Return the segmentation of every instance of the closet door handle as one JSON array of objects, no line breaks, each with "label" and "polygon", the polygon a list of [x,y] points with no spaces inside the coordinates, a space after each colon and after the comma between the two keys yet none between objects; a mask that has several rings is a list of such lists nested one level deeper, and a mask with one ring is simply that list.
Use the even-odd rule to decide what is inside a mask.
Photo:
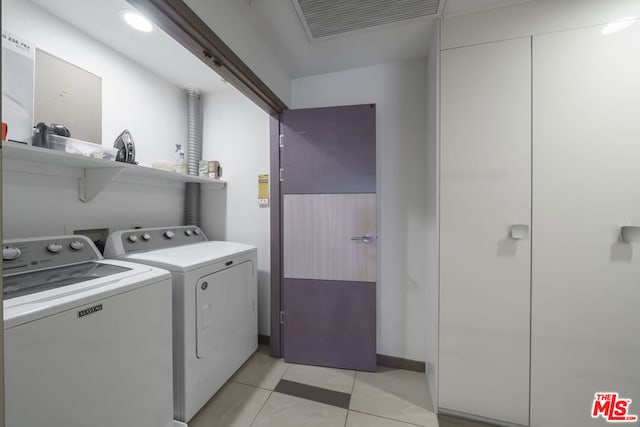
[{"label": "closet door handle", "polygon": [[361,236],[352,237],[351,240],[356,241],[361,241],[365,244],[369,244],[372,240],[373,238],[372,234],[368,233],[366,233]]},{"label": "closet door handle", "polygon": [[640,226],[622,226],[620,230],[620,240],[627,243],[637,242],[640,241]]},{"label": "closet door handle", "polygon": [[510,233],[509,237],[515,240],[520,240],[528,238],[529,234],[529,226],[525,224],[515,224],[511,226]]}]

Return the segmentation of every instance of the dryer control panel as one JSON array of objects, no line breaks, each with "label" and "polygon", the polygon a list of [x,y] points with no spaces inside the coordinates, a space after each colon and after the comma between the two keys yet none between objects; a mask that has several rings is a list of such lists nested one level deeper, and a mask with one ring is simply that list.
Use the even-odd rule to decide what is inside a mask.
[{"label": "dryer control panel", "polygon": [[202,230],[196,226],[177,226],[173,227],[144,228],[118,231],[111,234],[108,238],[105,247],[105,257],[112,258],[132,253],[169,248],[207,241],[208,240]]}]

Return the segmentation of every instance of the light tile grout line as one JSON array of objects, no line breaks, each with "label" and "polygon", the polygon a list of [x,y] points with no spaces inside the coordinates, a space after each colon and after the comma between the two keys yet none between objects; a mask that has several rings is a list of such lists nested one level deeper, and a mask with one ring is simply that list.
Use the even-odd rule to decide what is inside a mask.
[{"label": "light tile grout line", "polygon": [[347,423],[349,418],[349,413],[351,405],[351,400],[353,397],[353,392],[355,387],[355,383],[358,370],[354,370],[354,373],[352,385],[350,394],[349,403],[349,408],[347,408],[347,414],[345,418],[345,422],[344,427],[347,427]]},{"label": "light tile grout line", "polygon": [[[248,384],[248,383],[232,379],[229,380],[229,381],[257,388],[264,390],[270,391],[274,391],[275,390],[264,387],[258,386],[254,384]],[[279,380],[276,382],[276,386],[279,381],[283,379],[284,375],[287,371],[291,365],[283,361],[285,365],[285,369],[282,374],[278,379]],[[240,371],[249,360],[248,358],[247,362],[240,367],[236,372]],[[276,360],[280,360],[282,359],[278,359]]]},{"label": "light tile grout line", "polygon": [[353,394],[355,387],[355,383],[357,375],[358,370],[354,370],[354,376],[351,389],[350,395],[353,396]]},{"label": "light tile grout line", "polygon": [[233,382],[239,384],[255,388],[262,390],[269,391],[271,392],[275,390],[265,387],[257,386],[254,384],[250,384],[236,380],[231,380],[230,378],[229,382]]},{"label": "light tile grout line", "polygon": [[359,410],[355,410],[349,409],[350,412],[354,412],[379,418],[381,418],[387,420],[405,424],[409,426],[424,427],[423,425],[412,423],[392,418],[375,414],[373,414],[365,412]]},{"label": "light tile grout line", "polygon": [[[411,423],[392,418],[369,413],[349,408],[347,413],[351,412],[355,412],[384,419],[391,421],[402,423],[406,424],[410,426],[425,427],[418,424]],[[353,397],[353,392],[355,388],[355,383],[357,376],[358,371],[356,370],[355,372],[353,386],[352,385],[351,397]],[[436,415],[435,412],[433,412],[436,416],[436,420],[437,418],[437,413]],[[351,408],[351,399],[350,401],[350,405],[349,405]],[[345,421],[345,427],[346,427],[346,419]],[[348,418],[348,413],[347,415],[347,420]]]},{"label": "light tile grout line", "polygon": [[252,421],[250,425],[250,427],[254,425],[259,415],[266,405],[266,404],[271,397],[273,393],[271,390],[267,398],[263,403],[263,404],[257,412]]},{"label": "light tile grout line", "polygon": [[[266,405],[268,401],[272,396],[274,392],[274,390],[269,390],[270,392],[267,398],[254,417],[250,425],[250,427],[254,425],[259,415]],[[278,381],[278,382],[283,379],[285,372],[289,369],[290,365],[287,365],[281,376]],[[259,388],[261,387],[253,387],[261,389]],[[269,389],[264,389],[267,390]]]},{"label": "light tile grout line", "polygon": [[292,365],[293,364],[289,363],[283,362],[286,364],[286,368],[283,372],[279,380],[279,381],[283,379],[285,375],[288,370]]}]

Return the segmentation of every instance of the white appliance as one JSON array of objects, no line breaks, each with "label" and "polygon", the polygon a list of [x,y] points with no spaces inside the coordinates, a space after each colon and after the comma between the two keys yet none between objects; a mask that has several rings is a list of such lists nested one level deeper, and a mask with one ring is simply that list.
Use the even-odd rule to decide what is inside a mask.
[{"label": "white appliance", "polygon": [[179,421],[188,422],[257,348],[257,252],[255,247],[243,244],[221,241],[208,241],[201,229],[194,226],[180,226],[119,231],[110,235],[105,246],[105,257],[117,257],[139,263],[156,266],[169,270],[173,277],[173,306],[174,370],[174,418]]},{"label": "white appliance", "polygon": [[118,426],[157,427],[172,426],[171,325],[171,290],[169,273],[160,269],[116,260],[104,260],[92,242],[87,237],[75,235],[55,237],[5,240],[3,247],[4,281],[5,419],[7,427],[111,427]]}]

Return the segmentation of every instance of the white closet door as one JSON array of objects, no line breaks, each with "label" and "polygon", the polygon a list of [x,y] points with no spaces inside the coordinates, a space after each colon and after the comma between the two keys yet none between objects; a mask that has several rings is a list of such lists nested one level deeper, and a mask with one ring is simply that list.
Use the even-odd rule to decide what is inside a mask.
[{"label": "white closet door", "polygon": [[530,291],[530,241],[528,236],[531,202],[531,44],[530,37],[443,51],[441,55],[441,247],[439,409],[519,424],[527,425],[529,421]]},{"label": "white closet door", "polygon": [[627,29],[611,35],[602,35],[602,26],[533,37],[534,76],[533,191],[532,373],[532,427],[581,427],[606,425],[606,420],[590,418],[595,392],[618,392],[621,397],[633,399],[630,413],[640,415],[640,242],[626,243],[618,241],[620,226],[640,226],[640,22]]}]

